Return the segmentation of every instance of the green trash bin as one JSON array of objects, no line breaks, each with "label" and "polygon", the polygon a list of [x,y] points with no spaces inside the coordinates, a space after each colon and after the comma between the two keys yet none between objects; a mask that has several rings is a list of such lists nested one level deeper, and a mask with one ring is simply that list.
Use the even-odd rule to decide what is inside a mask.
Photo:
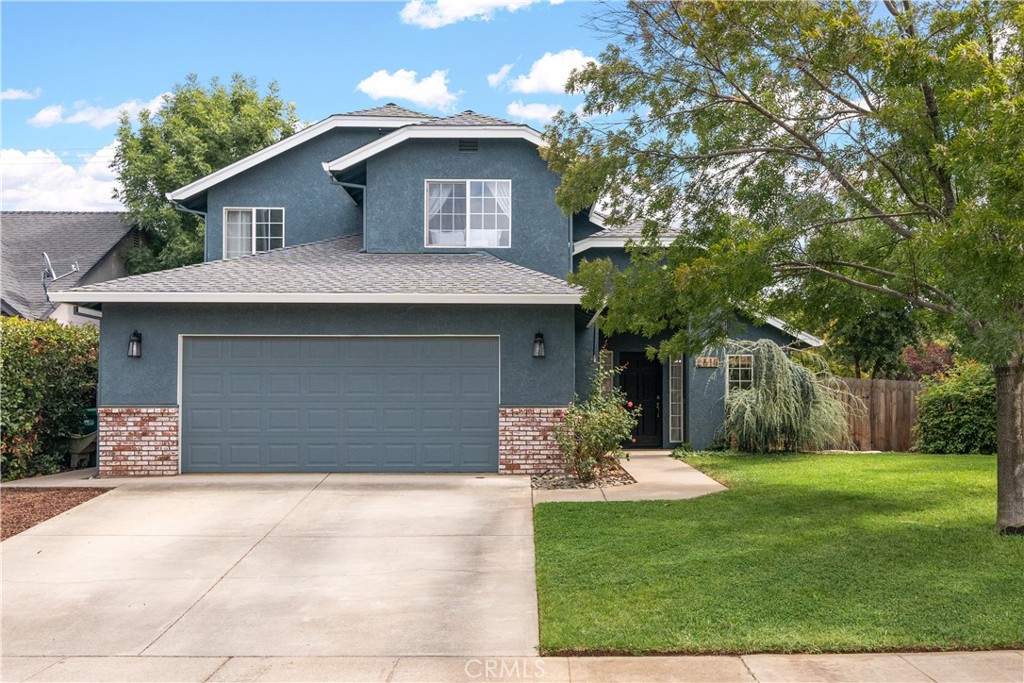
[{"label": "green trash bin", "polygon": [[83,422],[80,430],[82,434],[88,434],[97,431],[98,427],[97,408],[89,408],[84,410],[83,415]]}]

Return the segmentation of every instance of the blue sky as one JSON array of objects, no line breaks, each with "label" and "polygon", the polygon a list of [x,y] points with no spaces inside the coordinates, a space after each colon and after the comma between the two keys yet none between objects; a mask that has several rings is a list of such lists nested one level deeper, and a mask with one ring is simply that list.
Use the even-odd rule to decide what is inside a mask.
[{"label": "blue sky", "polygon": [[602,6],[584,2],[552,3],[548,0],[412,0],[408,2],[322,2],[310,3],[232,2],[0,3],[0,84],[2,115],[0,166],[3,184],[0,202],[5,210],[91,210],[119,208],[109,196],[114,182],[108,170],[118,110],[158,106],[160,96],[193,72],[204,82],[215,76],[227,81],[234,71],[257,79],[262,86],[275,79],[284,98],[294,102],[303,121],[392,101],[437,115],[469,109],[528,123],[539,129],[558,107],[573,108],[581,101],[559,91],[568,70],[599,54],[605,42],[584,24]]}]

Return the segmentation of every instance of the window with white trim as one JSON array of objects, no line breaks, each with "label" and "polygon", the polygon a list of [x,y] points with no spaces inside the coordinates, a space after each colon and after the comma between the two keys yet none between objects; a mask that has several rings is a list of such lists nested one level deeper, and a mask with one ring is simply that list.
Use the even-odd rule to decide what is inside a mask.
[{"label": "window with white trim", "polygon": [[680,443],[684,442],[683,413],[683,381],[684,363],[682,357],[671,357],[669,364],[669,441],[673,443]]},{"label": "window with white trim", "polygon": [[753,355],[747,354],[731,354],[727,356],[727,391],[751,389],[753,386]]},{"label": "window with white trim", "polygon": [[510,246],[511,219],[511,180],[427,180],[425,190],[426,237],[425,242],[427,247],[461,247],[506,248]]},{"label": "window with white trim", "polygon": [[284,246],[284,208],[225,208],[224,213],[224,255],[225,259],[267,251]]}]

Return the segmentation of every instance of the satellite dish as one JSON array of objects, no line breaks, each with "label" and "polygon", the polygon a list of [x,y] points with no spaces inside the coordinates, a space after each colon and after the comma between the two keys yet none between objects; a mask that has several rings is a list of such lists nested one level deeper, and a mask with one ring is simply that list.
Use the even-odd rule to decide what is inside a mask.
[{"label": "satellite dish", "polygon": [[51,261],[47,253],[43,252],[44,267],[43,272],[43,277],[44,279],[48,278],[52,280],[57,277],[52,265]]},{"label": "satellite dish", "polygon": [[50,301],[48,290],[48,281],[54,282],[74,273],[79,271],[79,267],[77,261],[72,264],[71,268],[68,272],[58,276],[53,268],[51,260],[46,252],[42,252],[44,263],[42,274],[42,284],[48,304]]}]

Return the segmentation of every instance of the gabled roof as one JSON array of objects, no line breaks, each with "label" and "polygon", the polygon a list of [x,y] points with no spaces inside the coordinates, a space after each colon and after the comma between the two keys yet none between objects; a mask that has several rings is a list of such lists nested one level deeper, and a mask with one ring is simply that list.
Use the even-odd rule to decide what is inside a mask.
[{"label": "gabled roof", "polygon": [[384,105],[345,113],[339,116],[352,117],[377,117],[408,118],[429,120],[438,118],[435,116],[415,111],[399,106],[392,102],[389,102]]},{"label": "gabled roof", "polygon": [[82,281],[101,260],[120,245],[132,230],[132,226],[124,221],[124,212],[83,212],[7,211],[0,213],[0,268],[3,309],[31,319],[45,319],[55,307],[47,302],[41,279],[43,268],[42,252],[46,252],[58,274],[65,274],[76,261],[80,270],[59,281],[58,285],[73,286]]},{"label": "gabled roof", "polygon": [[388,134],[330,162],[322,164],[327,173],[341,172],[359,164],[376,155],[409,139],[439,139],[461,137],[499,139],[523,139],[539,147],[546,144],[540,133],[529,126],[475,113],[469,110],[459,114],[403,127]]},{"label": "gabled roof", "polygon": [[437,118],[423,125],[428,126],[440,127],[447,126],[521,126],[524,124],[519,124],[506,120],[490,116],[477,113],[471,110],[465,110],[463,112],[443,118]]},{"label": "gabled roof", "polygon": [[578,304],[581,292],[562,280],[502,260],[485,253],[427,254],[370,254],[362,252],[362,237],[357,235],[273,250],[250,256],[200,264],[124,278],[51,294],[55,301],[87,303],[126,302],[355,303],[510,304]]},{"label": "gabled roof", "polygon": [[435,120],[433,116],[422,114],[389,103],[380,107],[343,114],[336,114],[309,126],[257,152],[167,194],[169,200],[177,203],[187,201],[199,195],[215,185],[263,162],[300,145],[324,133],[337,128],[395,128]]}]

